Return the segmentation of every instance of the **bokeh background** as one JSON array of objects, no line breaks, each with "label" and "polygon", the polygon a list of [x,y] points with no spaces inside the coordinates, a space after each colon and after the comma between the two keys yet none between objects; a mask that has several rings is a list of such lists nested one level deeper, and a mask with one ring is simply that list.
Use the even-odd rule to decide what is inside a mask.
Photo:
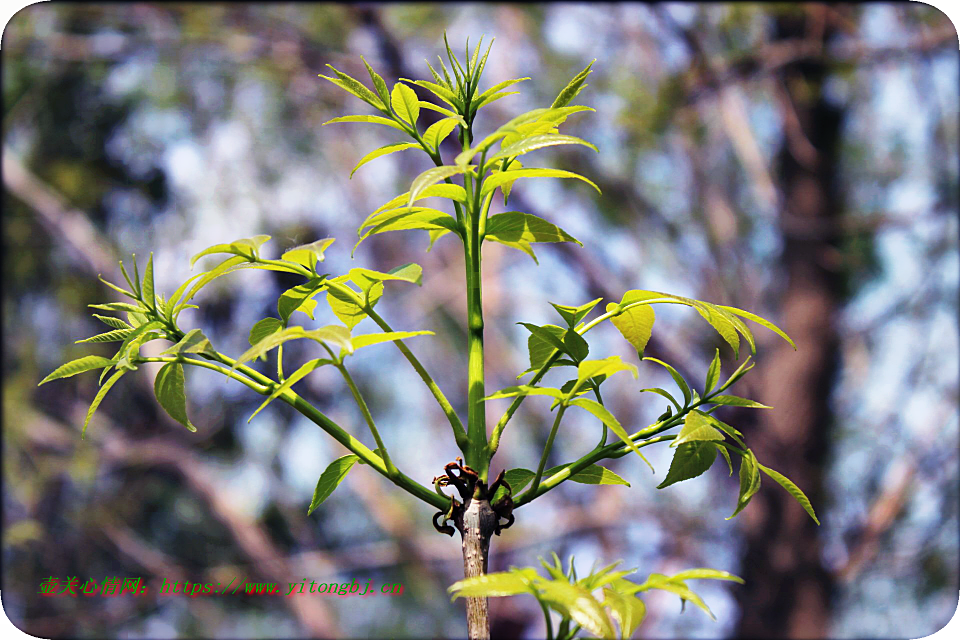
[{"label": "bokeh background", "polygon": [[[546,104],[593,57],[595,71],[578,101],[598,110],[571,118],[564,129],[598,144],[601,154],[573,147],[541,151],[537,164],[577,170],[601,185],[603,196],[569,181],[530,180],[515,187],[515,206],[558,223],[586,244],[540,248],[540,263],[492,243],[484,251],[488,390],[507,386],[526,365],[525,331],[515,321],[556,322],[548,301],[577,305],[600,295],[611,302],[629,288],[657,289],[751,309],[785,327],[799,351],[759,327],[757,364],[737,392],[775,407],[773,411],[726,410],[723,416],[745,432],[760,460],[792,477],[813,500],[823,524],[816,527],[784,491],[768,481],[745,513],[729,521],[738,489],[720,462],[702,478],[655,490],[670,461],[667,448],[648,450],[659,475],[629,456],[610,465],[633,486],[589,487],[568,483],[518,513],[517,524],[494,540],[490,570],[535,564],[537,555],[575,553],[580,570],[618,559],[646,574],[706,566],[733,571],[747,584],[698,584],[717,621],[665,594],[651,594],[639,637],[923,637],[945,625],[958,603],[958,40],[947,17],[923,4],[431,5],[42,3],[18,12],[3,33],[3,609],[19,628],[39,637],[457,637],[466,634],[462,602],[451,603],[444,589],[462,575],[459,543],[433,531],[430,510],[361,466],[311,518],[304,515],[319,473],[344,450],[312,424],[279,402],[246,423],[261,398],[209,371],[188,371],[189,408],[198,433],[188,433],[157,408],[149,366],[121,381],[102,406],[82,442],[78,432],[97,385],[93,373],[37,388],[40,379],[59,364],[91,350],[72,341],[99,332],[85,305],[115,299],[95,275],[118,281],[118,258],[153,251],[159,289],[168,293],[189,275],[188,256],[211,244],[260,233],[274,236],[266,254],[321,237],[338,237],[325,263],[336,274],[358,264],[384,270],[411,260],[424,265],[424,286],[392,285],[378,309],[398,330],[431,329],[438,335],[409,343],[465,415],[464,270],[456,242],[443,238],[429,254],[422,231],[379,235],[349,258],[357,223],[430,165],[425,157],[397,153],[346,178],[366,151],[397,139],[387,127],[321,124],[334,116],[371,111],[317,76],[328,62],[362,79],[361,53],[387,79],[425,76],[446,32],[457,50],[469,38],[496,37],[482,86],[530,75],[521,92],[482,110],[479,130]],[[457,454],[446,421],[398,351],[385,346],[357,355],[352,365],[396,460],[424,484]],[[393,598],[42,598],[36,591],[48,576],[102,579],[143,576],[153,592],[162,579],[403,582],[404,594]],[[253,322],[272,313],[286,281],[252,270],[209,286],[182,324],[202,328],[222,352],[240,353]],[[662,307],[649,350],[698,382],[719,345],[727,372],[735,365],[730,351],[690,309]],[[546,403],[528,401],[511,424],[492,468],[534,467],[550,425]],[[323,368],[300,384],[300,392],[360,438],[368,437],[343,382]],[[544,637],[543,618],[533,598],[493,600],[494,637]],[[623,423],[642,427],[663,411],[663,401],[614,378],[605,398]],[[556,463],[578,457],[597,437],[596,424],[584,419],[567,421],[555,447]],[[592,354],[636,357],[611,326],[591,332]],[[641,386],[669,385],[657,366],[641,364]]]}]

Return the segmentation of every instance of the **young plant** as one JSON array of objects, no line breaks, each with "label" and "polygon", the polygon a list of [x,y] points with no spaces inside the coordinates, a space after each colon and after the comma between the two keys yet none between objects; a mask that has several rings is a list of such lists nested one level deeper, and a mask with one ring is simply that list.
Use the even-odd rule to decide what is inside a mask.
[{"label": "young plant", "polygon": [[[141,276],[134,256],[131,274],[120,264],[127,288],[103,282],[130,301],[90,305],[95,309],[123,314],[125,318],[93,314],[111,330],[79,342],[120,342],[113,358],[90,355],[60,366],[40,383],[100,369],[102,383],[83,424],[84,433],[95,410],[120,378],[147,362],[163,363],[154,383],[157,400],[170,416],[193,431],[185,406],[184,365],[214,370],[267,397],[254,415],[277,398],[293,407],[342,444],[350,453],[333,461],[319,479],[308,514],[329,496],[358,461],[436,509],[433,526],[445,534],[461,533],[465,578],[450,589],[466,599],[469,637],[489,638],[486,597],[520,593],[534,594],[544,608],[551,638],[571,638],[581,629],[602,637],[614,637],[611,615],[627,638],[643,618],[643,604],[635,595],[650,588],[666,589],[706,608],[682,581],[693,578],[739,579],[722,572],[697,568],[669,578],[656,574],[637,586],[610,568],[579,580],[555,561],[545,579],[529,568],[486,576],[490,538],[514,522],[514,512],[568,480],[588,484],[628,484],[599,463],[634,453],[645,462],[642,448],[667,442],[676,452],[659,490],[703,474],[721,455],[733,474],[733,457],[739,457],[740,491],[732,518],[748,504],[765,474],[784,487],[815,520],[809,500],[789,479],[759,463],[738,430],[713,416],[719,406],[769,408],[725,392],[754,366],[747,360],[721,385],[719,349],[709,368],[702,393],[694,390],[669,363],[642,357],[655,321],[654,304],[679,304],[695,309],[740,358],[741,336],[755,353],[754,338],[744,319],[762,325],[794,344],[777,326],[745,310],[653,291],[631,290],[588,321],[601,298],[579,305],[551,303],[560,318],[557,324],[527,324],[530,366],[520,377],[532,374],[526,383],[487,394],[484,384],[484,321],[482,313],[481,249],[484,242],[498,243],[535,257],[534,243],[579,242],[552,222],[522,211],[489,212],[499,191],[505,209],[515,182],[527,178],[571,178],[597,188],[589,179],[566,170],[530,166],[527,154],[549,146],[574,144],[597,150],[592,143],[558,131],[568,117],[594,109],[571,104],[585,86],[592,63],[570,81],[550,106],[520,114],[481,138],[473,125],[478,110],[512,93],[504,90],[529,78],[508,80],[481,91],[479,82],[491,48],[478,46],[460,61],[448,46],[437,70],[428,63],[433,81],[402,79],[391,87],[364,61],[374,89],[335,68],[328,80],[368,104],[377,114],[339,116],[327,123],[371,123],[393,128],[404,139],[367,153],[353,171],[380,156],[414,148],[426,153],[436,166],[415,177],[408,191],[388,201],[361,221],[356,246],[372,235],[401,230],[426,231],[430,247],[446,235],[462,244],[466,264],[468,376],[467,415],[465,424],[406,342],[431,331],[396,331],[374,309],[393,282],[421,284],[421,267],[411,263],[383,272],[357,267],[337,276],[319,270],[331,237],[287,250],[277,260],[261,255],[266,235],[211,246],[192,258],[191,267],[204,256],[220,256],[219,264],[188,279],[168,298],[155,291],[152,255]],[[463,458],[447,464],[431,487],[419,484],[399,468],[416,462],[392,459],[361,392],[348,371],[349,358],[360,349],[391,342],[412,366],[444,412]],[[243,269],[267,269],[301,276],[304,282],[280,294],[276,316],[262,319],[250,329],[250,349],[235,358],[216,350],[199,328],[182,329],[178,317],[200,290],[215,279]],[[586,334],[609,320],[644,360],[665,367],[677,385],[680,398],[661,388],[641,389],[665,397],[671,405],[654,424],[641,429],[625,428],[605,406],[600,389],[610,376],[625,372],[638,379],[638,367],[615,356],[591,358]],[[500,470],[491,482],[490,467],[504,431],[528,396],[547,396],[556,415],[539,460],[531,461],[531,469]],[[376,448],[370,448],[292,389],[297,382],[324,365],[338,370],[361,412]],[[598,445],[575,460],[547,468],[564,415],[571,410],[588,412],[600,420]],[[295,339],[315,342],[317,356],[286,374],[282,345]],[[320,293],[340,323],[309,329],[295,323],[305,315],[313,319]],[[489,434],[486,425],[486,402],[499,399],[512,400]],[[173,344],[158,356],[140,355],[142,344],[163,339]],[[440,147],[455,130],[457,154],[445,162]],[[558,387],[539,384],[554,369],[568,379]],[[449,201],[452,213],[420,204],[427,197]],[[359,323],[369,318],[380,330],[376,332],[354,332]],[[549,610],[560,612],[561,621],[554,635]],[[443,116],[424,129],[427,110]],[[413,87],[425,90],[439,102],[423,101]],[[275,358],[269,369],[261,371],[255,362]],[[590,593],[603,589],[602,602]]]}]

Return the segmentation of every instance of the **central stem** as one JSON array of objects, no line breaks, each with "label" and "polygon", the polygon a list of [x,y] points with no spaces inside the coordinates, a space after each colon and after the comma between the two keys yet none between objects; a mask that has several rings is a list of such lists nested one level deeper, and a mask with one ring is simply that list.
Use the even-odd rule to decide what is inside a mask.
[{"label": "central stem", "polygon": [[[487,574],[489,545],[498,520],[497,516],[485,498],[470,498],[455,521],[462,537],[462,547],[465,579]],[[490,640],[487,597],[467,597],[467,611],[468,635],[470,640]]]},{"label": "central stem", "polygon": [[469,445],[466,454],[467,464],[477,470],[481,480],[486,481],[488,472],[487,439],[485,419],[484,353],[483,334],[484,324],[482,310],[481,283],[481,262],[478,212],[473,211],[468,214],[466,222],[465,255],[467,291],[468,339],[468,433]]}]

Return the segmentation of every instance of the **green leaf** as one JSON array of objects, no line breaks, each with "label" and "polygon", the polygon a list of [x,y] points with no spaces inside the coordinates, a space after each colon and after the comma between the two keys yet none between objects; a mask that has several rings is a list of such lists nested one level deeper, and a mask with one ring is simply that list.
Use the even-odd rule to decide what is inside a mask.
[{"label": "green leaf", "polygon": [[684,406],[688,406],[692,399],[692,395],[689,387],[682,377],[671,365],[652,357],[645,357],[641,359],[647,361],[651,361],[661,365],[667,369],[673,379],[680,389],[684,397]]},{"label": "green leaf", "polygon": [[[563,353],[570,355],[575,360],[582,360],[588,350],[586,342],[578,336],[580,342],[575,342],[576,338],[570,340],[566,338],[572,331],[549,325],[541,327],[530,323],[519,323],[532,333],[539,342],[535,343],[528,340],[531,357],[531,365],[534,366],[534,350],[538,351],[536,355],[539,361],[542,357],[542,362],[536,368],[543,365],[552,353],[552,349],[556,349]],[[542,347],[540,343],[547,345]],[[554,332],[559,329],[559,333]],[[547,347],[552,348],[547,351]]]},{"label": "green leaf", "polygon": [[486,228],[485,239],[492,240],[503,243],[535,243],[558,242],[573,242],[583,246],[579,241],[557,226],[535,215],[514,211],[494,215],[488,218]]},{"label": "green leaf", "polygon": [[[611,323],[615,326],[624,338],[634,347],[641,358],[652,333],[652,329],[655,321],[655,314],[652,307],[644,305],[630,308],[610,318]],[[615,311],[618,305],[611,303],[607,305],[606,312]]]},{"label": "green leaf", "polygon": [[184,353],[194,353],[215,356],[217,352],[213,348],[210,342],[200,329],[192,329],[177,343],[161,353],[161,355],[178,355]]},{"label": "green leaf", "polygon": [[364,290],[369,289],[374,282],[389,281],[387,280],[408,282],[420,286],[422,283],[422,267],[414,263],[408,263],[394,268],[385,273],[363,268],[352,268],[348,273],[349,278]]},{"label": "green leaf", "polygon": [[638,370],[635,365],[624,363],[619,356],[613,356],[599,360],[589,360],[578,363],[578,385],[588,379],[603,375],[609,378],[613,374],[623,371],[627,371],[631,373],[636,380],[638,377]]},{"label": "green leaf", "polygon": [[682,600],[691,602],[706,612],[712,619],[716,619],[714,615],[700,597],[690,589],[680,580],[675,580],[662,574],[654,573],[649,576],[647,581],[642,585],[640,585],[640,590],[643,591],[653,588],[673,593],[679,596]]},{"label": "green leaf", "polygon": [[140,312],[145,310],[142,306],[134,305],[129,303],[113,302],[114,303],[96,304],[91,304],[87,306],[90,308],[112,311],[117,311]]},{"label": "green leaf", "polygon": [[173,419],[185,426],[188,430],[196,432],[196,427],[190,422],[186,412],[185,384],[183,368],[180,362],[171,362],[164,365],[157,374],[154,387],[156,397],[160,405]]},{"label": "green leaf", "polygon": [[735,358],[739,358],[739,336],[734,325],[728,318],[723,315],[717,307],[709,303],[697,301],[699,304],[694,305],[699,314],[712,326],[731,347],[734,352]]},{"label": "green leaf", "polygon": [[318,262],[323,262],[325,250],[335,242],[335,238],[323,238],[308,244],[298,246],[285,251],[282,255],[280,259],[302,265],[311,270],[314,270]]},{"label": "green leaf", "polygon": [[268,317],[257,322],[251,329],[248,340],[251,346],[256,344],[266,337],[281,330],[284,327],[282,321],[276,318]]},{"label": "green leaf", "polygon": [[710,424],[705,413],[695,410],[691,410],[685,418],[684,426],[679,433],[678,437],[671,443],[670,447],[676,447],[688,442],[701,441],[724,441],[724,435]]},{"label": "green leaf", "polygon": [[196,254],[191,259],[190,263],[191,269],[201,257],[214,254],[232,254],[246,258],[256,258],[258,249],[271,237],[267,235],[258,235],[250,238],[239,239],[230,243],[213,245]]},{"label": "green leaf", "polygon": [[379,110],[385,110],[386,106],[379,97],[359,81],[341,72],[328,63],[326,66],[333,70],[337,76],[336,80],[318,73],[319,77],[324,78]]},{"label": "green leaf", "polygon": [[101,282],[109,287],[115,291],[123,295],[132,299],[137,299],[137,295],[118,286],[108,281],[103,278],[98,273],[98,278]]},{"label": "green leaf", "polygon": [[461,121],[457,119],[448,117],[440,120],[429,126],[422,136],[422,138],[427,145],[436,151],[443,140],[447,138],[453,130]]},{"label": "green leaf", "polygon": [[677,447],[665,480],[656,487],[662,489],[678,482],[698,477],[709,469],[716,459],[718,447],[710,442],[691,442],[686,444],[682,444]]},{"label": "green leaf", "polygon": [[398,82],[395,85],[391,94],[391,105],[395,113],[403,120],[412,126],[415,126],[420,112],[419,99],[414,91],[408,86]]},{"label": "green leaf", "polygon": [[[583,469],[569,477],[569,480],[582,484],[601,485],[624,485],[629,487],[630,483],[614,472],[597,464],[594,464]],[[559,465],[545,471],[543,477],[548,478],[567,467],[564,465]]]},{"label": "green leaf", "polygon": [[720,388],[718,391],[723,391],[725,390],[734,384],[756,365],[754,364],[756,363],[750,364],[750,359],[748,355],[747,360],[736,370]]},{"label": "green leaf", "polygon": [[539,599],[547,603],[574,621],[587,631],[601,638],[612,638],[615,634],[612,626],[606,614],[600,605],[586,589],[563,580],[539,580],[536,585],[540,593]]},{"label": "green leaf", "polygon": [[370,76],[379,98],[384,105],[389,104],[390,100],[390,94],[386,84],[382,77],[373,70],[373,69],[361,55],[361,58]]},{"label": "green leaf", "polygon": [[488,105],[493,102],[512,95],[518,95],[520,92],[501,92],[490,95],[479,101],[474,102],[471,106],[471,112],[475,112],[481,108]]},{"label": "green leaf", "polygon": [[117,329],[133,329],[130,325],[123,321],[117,318],[108,316],[104,316],[96,314],[92,314],[92,316],[110,327]]},{"label": "green leaf", "polygon": [[514,571],[491,573],[464,579],[456,582],[447,589],[452,595],[452,599],[463,597],[499,597],[531,592],[530,581],[524,574]]},{"label": "green leaf", "polygon": [[335,363],[330,359],[315,359],[309,361],[301,366],[293,373],[284,379],[283,381],[257,409],[248,419],[248,423],[262,410],[269,404],[283,393],[308,374],[321,366]]},{"label": "green leaf", "polygon": [[528,77],[508,80],[499,83],[491,87],[480,94],[475,98],[476,102],[482,102],[488,98],[508,87],[513,85],[531,79]]},{"label": "green leaf", "polygon": [[513,171],[501,172],[491,175],[484,180],[481,192],[481,198],[494,190],[503,183],[508,182],[521,178],[539,177],[558,178],[574,178],[585,182],[590,185],[600,193],[599,187],[588,179],[575,173],[568,171],[556,169],[536,168],[524,168]]},{"label": "green leaf", "polygon": [[669,400],[674,406],[677,410],[678,414],[682,410],[681,406],[674,397],[665,390],[661,388],[646,388],[639,391],[642,392],[651,392],[661,396]]},{"label": "green leaf", "polygon": [[529,137],[521,140],[502,149],[497,153],[487,158],[487,162],[493,162],[505,158],[509,158],[516,157],[535,150],[551,146],[571,144],[576,144],[586,146],[598,152],[598,150],[595,145],[579,138],[572,136],[560,134],[542,134]]},{"label": "green leaf", "polygon": [[539,370],[558,348],[563,354],[566,350],[561,339],[567,330],[558,326],[548,324],[541,327],[531,324],[522,324],[532,333],[527,340],[530,362],[530,370]]},{"label": "green leaf", "polygon": [[743,579],[731,573],[724,571],[706,568],[695,568],[682,571],[670,577],[670,581],[682,581],[692,579],[710,579],[730,581],[742,584],[746,583]]},{"label": "green leaf", "polygon": [[771,407],[751,400],[736,396],[730,395],[718,395],[710,398],[709,402],[720,405],[735,406],[740,407],[753,408],[770,409]]},{"label": "green leaf", "polygon": [[483,401],[521,396],[540,395],[553,397],[559,399],[565,398],[566,394],[559,389],[548,387],[540,387],[525,385],[517,385],[504,388],[482,399]]},{"label": "green leaf", "polygon": [[307,282],[287,290],[278,298],[278,313],[283,324],[286,324],[294,311],[301,310],[313,319],[312,312],[316,305],[312,298],[319,292],[327,288],[326,278],[312,278]]},{"label": "green leaf", "polygon": [[572,329],[568,329],[563,337],[563,342],[566,352],[572,357],[574,361],[579,362],[583,361],[589,354],[589,345],[583,337]]},{"label": "green leaf", "polygon": [[118,329],[100,334],[81,340],[75,341],[75,344],[94,343],[104,343],[122,341],[131,333],[132,329]]},{"label": "green leaf", "polygon": [[[803,508],[818,525],[820,524],[810,501],[804,493],[790,479],[776,471],[756,462],[757,467],[783,487],[790,495],[794,497]],[[759,486],[759,479],[756,484]]]},{"label": "green leaf", "polygon": [[733,314],[747,319],[757,323],[773,331],[785,340],[796,350],[796,345],[789,336],[778,327],[772,323],[750,312],[732,307],[722,305],[719,307]]},{"label": "green leaf", "polygon": [[[536,474],[533,471],[522,468],[507,470],[504,474],[504,480],[510,485],[513,495],[516,495],[533,480]],[[544,477],[550,477],[545,474]]]},{"label": "green leaf", "polygon": [[559,94],[550,108],[555,108],[564,107],[570,103],[582,89],[587,76],[592,73],[591,68],[596,60],[593,60],[584,70],[577,74]]},{"label": "green leaf", "polygon": [[704,392],[704,396],[708,395],[716,385],[719,379],[721,364],[719,354],[719,349],[716,350],[715,356],[708,370],[705,383]]},{"label": "green leaf", "polygon": [[115,372],[100,388],[87,412],[81,435],[82,440],[85,436],[85,431],[93,415],[105,397],[108,392],[117,381],[127,372],[124,368]]},{"label": "green leaf", "polygon": [[99,369],[113,365],[113,360],[98,356],[90,355],[69,362],[62,365],[45,377],[38,385],[39,386],[47,382],[58,379],[65,378],[87,371]]},{"label": "green leaf", "polygon": [[368,123],[385,125],[406,133],[408,132],[403,126],[393,120],[381,116],[363,115],[353,115],[334,118],[324,123],[320,126],[336,123]]},{"label": "green leaf", "polygon": [[[403,78],[402,81],[411,83],[429,90],[441,100],[447,104],[456,108],[462,108],[462,102],[454,92],[439,84],[421,80],[410,80]],[[425,104],[421,101],[420,103],[421,106]]]},{"label": "green leaf", "polygon": [[[417,201],[428,197],[439,197],[449,199],[455,202],[466,203],[467,199],[465,190],[462,186],[454,184],[436,184],[427,187],[420,192],[416,198]],[[409,191],[394,198],[380,207],[369,216],[360,227],[361,230],[369,225],[369,221],[382,212],[399,208],[403,208],[408,201],[409,197]]]},{"label": "green leaf", "polygon": [[731,458],[725,446],[720,444],[716,444],[715,446],[717,450],[722,456],[727,464],[729,469],[729,476],[732,476],[733,472],[733,467]]},{"label": "green leaf", "polygon": [[462,116],[450,110],[426,101],[420,101],[420,107],[440,113],[447,117],[452,118],[457,121],[458,124],[465,127],[466,123]]},{"label": "green leaf", "polygon": [[[348,286],[343,286],[355,295],[352,296],[341,288],[330,288],[327,293],[327,303],[338,319],[351,329],[367,317],[367,313],[361,305],[357,302],[356,297],[363,297]],[[383,283],[376,283],[365,294],[367,298],[367,304],[372,308],[383,294]]]},{"label": "green leaf", "polygon": [[733,514],[726,519],[731,519],[740,513],[747,505],[760,488],[761,478],[756,457],[751,450],[747,449],[746,454],[742,456],[739,475],[740,487],[737,506]]},{"label": "green leaf", "polygon": [[233,367],[234,369],[245,362],[255,359],[286,342],[295,339],[311,339],[339,347],[348,353],[352,353],[353,348],[350,339],[350,331],[346,328],[335,324],[309,331],[297,326],[289,327],[265,337],[250,348],[239,357]]},{"label": "green leaf", "polygon": [[362,233],[358,241],[354,247],[354,251],[369,236],[391,231],[404,230],[424,230],[442,235],[452,231],[459,234],[459,229],[456,219],[444,212],[434,209],[422,207],[407,207],[383,212],[368,219],[360,229],[369,226],[368,230]]},{"label": "green leaf", "polygon": [[431,331],[409,331],[407,332],[388,332],[372,334],[367,334],[353,337],[351,340],[354,351],[364,347],[391,341],[395,341],[423,335],[436,335]]},{"label": "green leaf", "polygon": [[642,600],[633,596],[624,595],[608,587],[604,587],[603,592],[605,598],[602,605],[609,608],[612,616],[620,628],[620,639],[630,638],[643,621],[646,614],[646,609]]},{"label": "green leaf", "polygon": [[602,405],[585,397],[569,401],[570,405],[578,406],[588,411],[598,418],[616,435],[650,466],[652,471],[653,468],[649,461],[646,459],[616,418]]},{"label": "green leaf", "polygon": [[154,284],[153,254],[150,253],[144,275],[141,289],[143,302],[149,307],[153,308],[156,304]]},{"label": "green leaf", "polygon": [[445,166],[436,167],[429,169],[420,174],[413,182],[410,189],[407,202],[408,207],[413,204],[421,192],[430,186],[440,181],[458,174],[464,173],[465,169],[459,166],[443,165]]},{"label": "green leaf", "polygon": [[319,479],[307,514],[308,516],[324,502],[344,479],[349,471],[359,459],[357,455],[349,454],[335,460],[324,470]]},{"label": "green leaf", "polygon": [[554,303],[550,303],[566,322],[571,329],[575,327],[603,298],[598,298],[578,307],[566,305],[562,305]]}]

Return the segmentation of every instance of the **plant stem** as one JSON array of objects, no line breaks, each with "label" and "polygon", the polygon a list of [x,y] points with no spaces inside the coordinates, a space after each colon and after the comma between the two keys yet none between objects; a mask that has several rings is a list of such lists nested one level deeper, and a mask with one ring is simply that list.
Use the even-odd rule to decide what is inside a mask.
[{"label": "plant stem", "polygon": [[530,489],[531,492],[536,493],[541,481],[544,470],[557,433],[559,425],[566,410],[566,405],[561,405],[558,411],[545,445],[533,483]]},{"label": "plant stem", "polygon": [[341,363],[336,365],[343,376],[352,393],[377,444],[382,459],[389,475],[392,479],[398,472],[390,459],[389,455],[376,426],[371,413],[356,384],[344,365]]},{"label": "plant stem", "polygon": [[465,255],[467,294],[468,340],[468,449],[466,455],[467,464],[475,469],[480,475],[481,480],[486,481],[489,462],[485,417],[484,353],[481,278],[481,263],[478,221],[474,215],[467,215],[467,230],[465,242]]},{"label": "plant stem", "polygon": [[[488,567],[489,544],[498,520],[497,516],[486,499],[473,498],[468,500],[463,509],[455,519],[457,526],[461,533],[464,568],[464,577],[469,578],[486,575]],[[489,628],[488,605],[486,597],[468,597],[466,602],[468,634],[469,640],[490,640]]]}]

